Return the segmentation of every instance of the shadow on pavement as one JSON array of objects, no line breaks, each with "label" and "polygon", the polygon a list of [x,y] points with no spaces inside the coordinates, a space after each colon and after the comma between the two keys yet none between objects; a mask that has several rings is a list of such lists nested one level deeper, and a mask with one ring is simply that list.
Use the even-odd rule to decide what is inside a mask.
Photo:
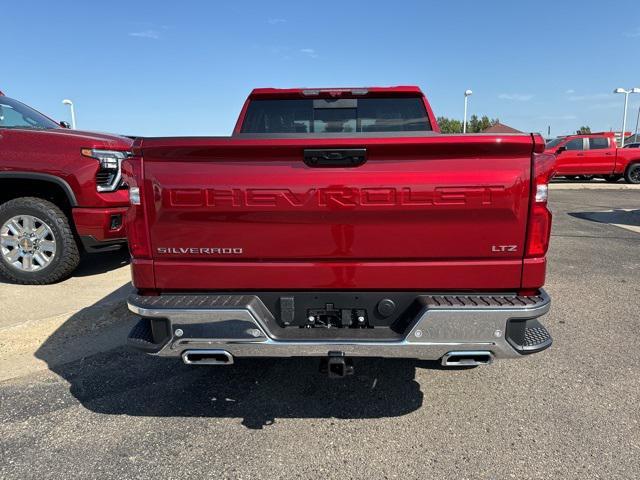
[{"label": "shadow on pavement", "polygon": [[[70,277],[85,277],[109,272],[128,265],[130,261],[130,256],[126,246],[119,250],[94,254],[84,254],[81,258],[79,266]],[[0,273],[0,283],[8,283],[8,281]]]},{"label": "shadow on pavement", "polygon": [[75,277],[84,277],[108,272],[130,264],[130,257],[128,249],[125,247],[115,251],[92,254],[87,254],[83,255],[80,264],[72,276]]},{"label": "shadow on pavement", "polygon": [[[43,343],[36,353],[36,357],[46,362],[50,369],[70,384],[70,392],[84,407],[101,414],[161,417],[209,417],[242,418],[242,424],[251,429],[258,429],[271,424],[280,418],[332,418],[351,419],[397,417],[415,411],[422,405],[423,395],[415,378],[416,367],[436,367],[433,363],[405,360],[355,359],[356,374],[344,379],[332,380],[318,373],[319,359],[240,359],[231,367],[186,366],[178,359],[155,358],[124,348],[126,333],[136,320],[121,300],[114,302],[129,285],[124,285],[95,304],[82,310],[71,317]],[[81,352],[73,362],[60,363],[60,350]],[[91,354],[82,351],[93,342],[98,342]]]},{"label": "shadow on pavement", "polygon": [[569,215],[575,218],[591,221],[593,222],[627,226],[640,227],[640,209],[631,210],[627,210],[615,209],[617,210],[594,212],[568,212]]},{"label": "shadow on pavement", "polygon": [[134,322],[133,315],[128,312],[124,300],[132,290],[131,284],[127,282],[104,297],[98,302],[75,313],[60,325],[39,347],[35,353],[36,358],[44,360],[53,372],[60,365],[93,355],[98,352],[116,348],[122,345],[122,337],[126,335]]}]

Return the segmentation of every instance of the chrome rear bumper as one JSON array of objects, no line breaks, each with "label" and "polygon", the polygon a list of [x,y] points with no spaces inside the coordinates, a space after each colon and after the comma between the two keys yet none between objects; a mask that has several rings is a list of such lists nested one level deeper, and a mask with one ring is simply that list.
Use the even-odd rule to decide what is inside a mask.
[{"label": "chrome rear bumper", "polygon": [[[441,359],[450,352],[473,351],[489,352],[497,359],[518,357],[526,353],[535,353],[551,346],[551,338],[547,331],[536,319],[550,311],[550,298],[542,289],[537,296],[523,297],[512,295],[418,295],[422,307],[405,331],[396,338],[379,340],[364,337],[334,340],[325,334],[320,338],[283,338],[277,333],[281,329],[271,313],[256,295],[166,295],[155,297],[131,296],[128,301],[129,309],[143,318],[129,336],[129,345],[159,356],[180,357],[185,351],[204,350],[219,350],[227,352],[233,357],[323,357],[337,352],[345,356],[410,358],[430,360]],[[152,323],[152,319],[163,319],[165,332],[157,332],[158,326]],[[164,338],[156,344],[154,338]]]}]

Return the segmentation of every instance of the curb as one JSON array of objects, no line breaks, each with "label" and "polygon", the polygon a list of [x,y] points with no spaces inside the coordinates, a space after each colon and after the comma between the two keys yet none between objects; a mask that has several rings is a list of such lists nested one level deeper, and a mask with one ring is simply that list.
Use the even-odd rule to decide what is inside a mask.
[{"label": "curb", "polygon": [[617,184],[613,183],[549,183],[549,190],[640,190],[640,185],[621,183]]}]

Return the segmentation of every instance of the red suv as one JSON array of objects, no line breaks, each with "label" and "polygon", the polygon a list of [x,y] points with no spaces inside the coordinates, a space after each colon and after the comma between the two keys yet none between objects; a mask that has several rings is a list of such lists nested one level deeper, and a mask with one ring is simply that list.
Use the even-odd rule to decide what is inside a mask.
[{"label": "red suv", "polygon": [[81,252],[96,252],[120,248],[125,242],[123,216],[128,206],[128,193],[121,179],[120,164],[128,155],[133,140],[120,136],[71,130],[22,103],[0,93],[0,273],[12,282],[26,284],[44,284],[58,281],[70,275],[79,263]]}]

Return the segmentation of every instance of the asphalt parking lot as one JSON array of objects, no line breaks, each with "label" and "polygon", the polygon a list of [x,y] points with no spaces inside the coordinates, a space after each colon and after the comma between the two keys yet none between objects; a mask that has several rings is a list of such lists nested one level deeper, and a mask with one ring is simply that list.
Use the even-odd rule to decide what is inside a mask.
[{"label": "asphalt parking lot", "polygon": [[229,368],[191,368],[175,361],[150,358],[121,346],[133,319],[122,302],[129,291],[127,257],[123,252],[87,259],[76,276],[61,284],[42,287],[24,287],[0,283],[0,479],[48,478],[432,478],[485,479],[536,478],[636,478],[640,477],[640,214],[640,190],[607,185],[589,190],[578,185],[554,186],[550,194],[555,223],[550,252],[547,288],[553,299],[552,311],[545,321],[555,339],[551,349],[538,355],[468,370],[446,370],[422,361],[356,360],[356,376],[332,381],[318,374],[315,360],[276,360],[242,361]]}]

